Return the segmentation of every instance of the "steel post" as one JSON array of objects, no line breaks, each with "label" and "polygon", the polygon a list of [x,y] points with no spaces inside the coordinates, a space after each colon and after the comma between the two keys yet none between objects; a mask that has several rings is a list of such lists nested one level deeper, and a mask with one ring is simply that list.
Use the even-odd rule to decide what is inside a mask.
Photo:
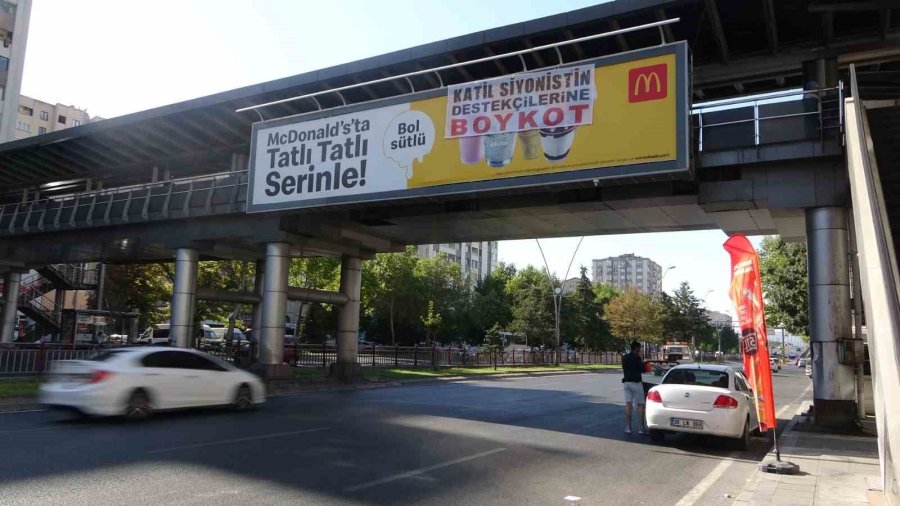
[{"label": "steel post", "polygon": [[331,366],[331,374],[344,381],[350,381],[360,373],[358,361],[358,340],[360,309],[361,271],[361,261],[359,257],[342,256],[340,290],[347,298],[347,302],[341,307],[338,318],[337,345],[337,362]]},{"label": "steel post", "polygon": [[20,286],[21,274],[17,272],[7,272],[4,277],[4,287],[2,313],[0,313],[0,343],[10,343],[12,342],[17,320],[17,310],[19,287]]},{"label": "steel post", "polygon": [[289,259],[290,246],[286,243],[268,243],[266,247],[265,270],[264,276],[263,297],[261,307],[261,324],[257,335],[259,339],[259,358],[260,364],[269,369],[270,376],[283,362],[286,306],[287,302]]},{"label": "steel post", "polygon": [[175,267],[175,276],[173,289],[172,308],[170,327],[170,338],[174,340],[175,346],[183,348],[191,347],[197,274],[198,253],[195,249],[187,248],[180,248],[176,250]]},{"label": "steel post", "polygon": [[806,225],[808,244],[809,312],[810,345],[812,350],[815,417],[816,423],[824,425],[848,425],[853,423],[856,415],[856,391],[853,365],[838,363],[839,339],[851,339],[851,310],[848,253],[848,231],[845,210],[839,207],[824,207],[806,209]]}]

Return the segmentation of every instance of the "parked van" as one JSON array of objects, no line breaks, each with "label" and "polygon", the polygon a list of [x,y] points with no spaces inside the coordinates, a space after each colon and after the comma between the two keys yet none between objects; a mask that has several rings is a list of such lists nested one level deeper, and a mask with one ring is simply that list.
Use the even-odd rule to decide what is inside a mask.
[{"label": "parked van", "polygon": [[[173,339],[170,334],[170,323],[161,323],[152,325],[146,329],[136,341],[138,344],[153,345],[174,345]],[[207,338],[215,338],[215,335],[210,327],[204,324],[196,336],[194,336],[195,340]],[[191,345],[195,344],[192,341]]]}]

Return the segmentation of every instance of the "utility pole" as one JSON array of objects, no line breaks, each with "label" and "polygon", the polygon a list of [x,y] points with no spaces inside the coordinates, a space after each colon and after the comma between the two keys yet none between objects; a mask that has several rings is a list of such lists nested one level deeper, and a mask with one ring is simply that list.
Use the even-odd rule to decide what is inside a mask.
[{"label": "utility pole", "polygon": [[555,365],[559,366],[561,349],[560,334],[560,313],[562,290],[559,286],[554,289],[555,313],[555,322],[556,344],[556,350]]},{"label": "utility pole", "polygon": [[785,338],[785,329],[781,327],[782,341],[781,355],[781,359],[783,362],[786,355]]}]

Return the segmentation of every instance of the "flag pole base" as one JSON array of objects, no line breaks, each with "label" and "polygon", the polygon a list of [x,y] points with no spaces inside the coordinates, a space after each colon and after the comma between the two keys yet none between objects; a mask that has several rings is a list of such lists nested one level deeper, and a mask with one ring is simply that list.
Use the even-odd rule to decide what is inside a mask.
[{"label": "flag pole base", "polygon": [[764,461],[759,463],[758,466],[759,471],[774,474],[792,475],[799,474],[800,470],[799,466],[791,462],[787,461],[776,460],[774,461]]}]

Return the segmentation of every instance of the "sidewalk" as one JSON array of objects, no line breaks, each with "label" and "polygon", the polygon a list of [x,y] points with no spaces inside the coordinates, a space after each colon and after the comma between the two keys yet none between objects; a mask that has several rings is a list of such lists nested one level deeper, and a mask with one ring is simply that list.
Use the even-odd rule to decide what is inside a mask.
[{"label": "sidewalk", "polygon": [[[782,460],[790,461],[799,466],[800,475],[779,475],[756,471],[733,504],[738,506],[753,505],[770,505],[783,506],[806,505],[839,506],[850,505],[885,504],[880,490],[869,490],[880,486],[880,473],[876,439],[872,436],[842,435],[801,430],[806,418],[798,413],[780,438]],[[774,459],[774,454],[769,454],[765,460]]]}]

